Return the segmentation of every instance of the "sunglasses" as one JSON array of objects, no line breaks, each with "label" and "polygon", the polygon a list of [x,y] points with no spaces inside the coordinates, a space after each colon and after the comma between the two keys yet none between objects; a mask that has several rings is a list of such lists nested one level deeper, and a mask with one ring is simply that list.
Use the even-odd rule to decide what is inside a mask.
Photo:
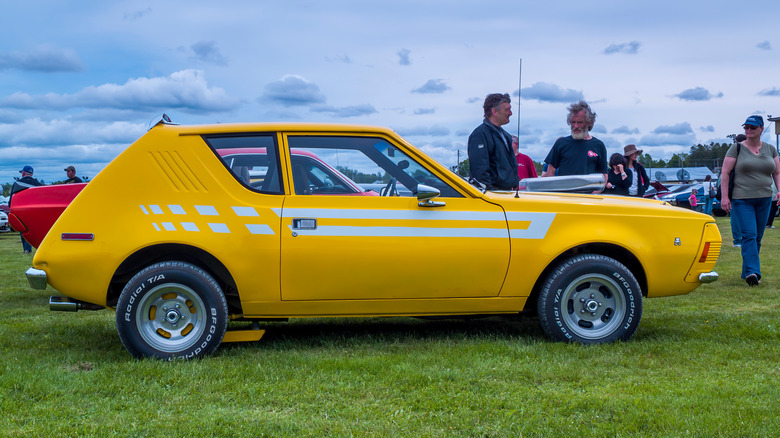
[{"label": "sunglasses", "polygon": [[759,126],[749,125],[744,125],[744,129],[747,130],[753,130],[761,128]]}]

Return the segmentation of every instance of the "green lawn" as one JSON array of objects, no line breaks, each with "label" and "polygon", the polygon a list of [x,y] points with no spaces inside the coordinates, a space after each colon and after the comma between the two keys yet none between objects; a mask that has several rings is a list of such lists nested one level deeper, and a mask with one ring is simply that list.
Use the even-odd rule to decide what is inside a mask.
[{"label": "green lawn", "polygon": [[[741,259],[738,250],[725,244],[717,267],[722,279],[684,296],[646,300],[642,322],[631,342],[588,347],[548,342],[534,318],[427,321],[409,318],[316,319],[266,324],[267,335],[257,343],[223,344],[214,356],[198,361],[169,363],[152,360],[136,361],[125,351],[115,331],[114,314],[109,311],[66,313],[49,311],[47,301],[53,290],[32,291],[23,276],[33,257],[23,255],[17,234],[0,234],[0,436],[295,436],[522,437],[617,436],[780,436],[780,318],[780,229],[767,231],[763,248],[764,278],[762,286],[749,289],[739,277]],[[731,242],[727,218],[718,220],[725,242]]]}]

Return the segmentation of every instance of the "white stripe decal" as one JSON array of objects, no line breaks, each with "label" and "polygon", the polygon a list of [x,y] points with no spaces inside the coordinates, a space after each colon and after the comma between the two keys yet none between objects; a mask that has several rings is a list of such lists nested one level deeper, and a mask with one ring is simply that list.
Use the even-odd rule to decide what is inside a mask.
[{"label": "white stripe decal", "polygon": [[161,231],[161,230],[158,224],[157,223],[153,223],[153,225],[156,230],[157,231]]},{"label": "white stripe decal", "polygon": [[[507,217],[510,222],[510,236],[514,239],[544,239],[546,234],[555,218],[556,214],[552,213],[526,212],[508,212]],[[515,228],[514,221],[529,221],[530,223],[527,229]]]},{"label": "white stripe decal", "polygon": [[176,231],[176,229],[173,223],[168,222],[165,222],[161,223],[162,227],[167,231]]},{"label": "white stripe decal", "polygon": [[275,234],[272,229],[268,225],[264,224],[246,224],[247,229],[249,230],[251,234],[262,234],[271,235]]},{"label": "white stripe decal", "polygon": [[318,226],[316,230],[294,230],[290,227],[291,231],[295,232],[299,235],[319,236],[360,237],[452,237],[475,238],[508,238],[507,229],[476,228],[439,228],[417,227],[369,227],[347,226]]},{"label": "white stripe decal", "polygon": [[208,225],[214,233],[230,233],[230,231],[227,225],[223,223],[208,223]]},{"label": "white stripe decal", "polygon": [[209,216],[219,216],[219,215],[215,207],[211,206],[194,205],[195,208],[200,215]]},{"label": "white stripe decal", "polygon": [[191,231],[198,232],[199,230],[196,224],[191,222],[182,222],[181,224],[182,228],[186,231]]},{"label": "white stripe decal", "polygon": [[163,214],[163,212],[161,208],[157,205],[150,205],[149,207],[153,214]]},{"label": "white stripe decal", "polygon": [[140,205],[140,207],[144,213],[146,215],[150,214],[149,213],[144,205]]},{"label": "white stripe decal", "polygon": [[255,217],[259,216],[259,215],[255,209],[256,208],[250,207],[245,207],[233,206],[232,208],[236,214],[236,215],[244,217]]},{"label": "white stripe decal", "polygon": [[184,209],[179,205],[168,205],[168,208],[171,210],[172,214],[179,215],[186,215],[186,213]]}]

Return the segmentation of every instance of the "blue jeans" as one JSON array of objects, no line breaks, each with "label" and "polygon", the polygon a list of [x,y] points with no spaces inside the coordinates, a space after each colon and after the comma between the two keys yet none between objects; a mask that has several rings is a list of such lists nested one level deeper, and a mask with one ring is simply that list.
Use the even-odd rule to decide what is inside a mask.
[{"label": "blue jeans", "polygon": [[742,240],[740,229],[732,209],[732,213],[730,213],[730,221],[733,243],[733,245],[741,244],[741,238]]},{"label": "blue jeans", "polygon": [[27,252],[31,252],[32,248],[31,244],[26,241],[22,235],[21,231],[20,234],[19,232],[23,248],[23,251]]},{"label": "blue jeans", "polygon": [[706,195],[704,198],[702,206],[703,206],[703,212],[707,214],[711,214],[712,210],[712,199],[710,196]]},{"label": "blue jeans", "polygon": [[768,197],[766,198],[736,199],[732,200],[732,222],[736,221],[739,227],[741,234],[741,254],[743,259],[741,276],[743,279],[752,274],[756,274],[760,280],[761,276],[759,255],[762,239],[769,213],[772,198]]}]

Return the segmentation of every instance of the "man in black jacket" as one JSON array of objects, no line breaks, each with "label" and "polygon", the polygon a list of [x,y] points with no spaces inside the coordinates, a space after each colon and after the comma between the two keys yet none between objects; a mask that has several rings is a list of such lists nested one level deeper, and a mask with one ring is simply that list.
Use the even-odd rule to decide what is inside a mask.
[{"label": "man in black jacket", "polygon": [[[42,185],[37,179],[33,178],[34,169],[31,166],[27,165],[19,172],[23,175],[13,185],[11,191],[11,196],[9,200],[9,206],[12,205],[13,198],[13,194],[30,187],[38,186]],[[20,233],[21,240],[24,254],[28,254],[31,253],[32,247],[24,238],[21,232]]]},{"label": "man in black jacket", "polygon": [[509,94],[494,93],[487,96],[483,104],[484,118],[483,123],[472,132],[468,140],[468,152],[471,182],[487,190],[512,190],[517,188],[519,182],[517,170],[517,162],[512,147],[512,136],[501,127],[509,122],[509,118],[512,114]]}]

